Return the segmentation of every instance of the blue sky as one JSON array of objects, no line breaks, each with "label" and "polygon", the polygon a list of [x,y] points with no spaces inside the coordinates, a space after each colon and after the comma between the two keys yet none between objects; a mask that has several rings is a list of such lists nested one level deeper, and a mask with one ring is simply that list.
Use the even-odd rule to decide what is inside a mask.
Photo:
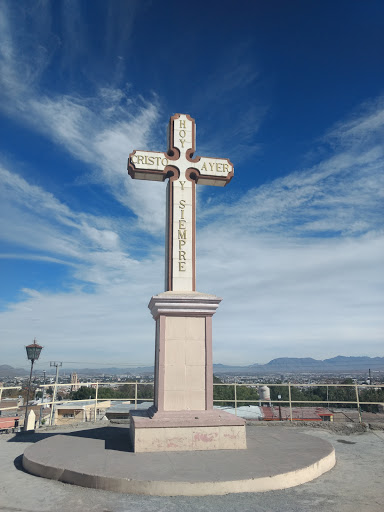
[{"label": "blue sky", "polygon": [[216,294],[224,299],[214,319],[214,362],[247,364],[284,356],[326,358],[340,354],[383,356],[383,288],[384,48],[384,4],[380,1],[220,1],[183,3],[171,1],[1,1],[0,6],[0,220],[0,338],[2,362],[19,366],[26,365],[24,348],[35,336],[44,347],[40,367],[50,360],[64,360],[64,366],[152,364],[154,348],[154,323],[147,307],[150,297],[163,291],[165,200],[165,184],[133,181],[126,173],[126,159],[133,149],[166,151],[166,127],[170,116],[177,112],[190,114],[197,122],[197,155],[229,157],[235,167],[235,177],[226,188],[198,187],[197,290]]}]

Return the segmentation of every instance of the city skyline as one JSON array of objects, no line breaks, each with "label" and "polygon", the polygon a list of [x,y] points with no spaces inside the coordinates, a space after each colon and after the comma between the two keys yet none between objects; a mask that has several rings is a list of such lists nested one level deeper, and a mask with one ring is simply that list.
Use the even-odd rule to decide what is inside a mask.
[{"label": "city skyline", "polygon": [[155,326],[147,306],[151,296],[164,290],[165,184],[134,181],[126,174],[127,157],[133,150],[166,151],[166,128],[170,116],[178,112],[189,114],[197,121],[197,154],[231,159],[236,174],[228,187],[197,187],[197,290],[224,297],[213,319],[214,362],[242,365],[284,357],[330,358],[339,355],[383,356],[383,216],[384,120],[382,3],[321,2],[196,2],[189,16],[178,2],[153,3],[145,1],[2,2],[0,6],[0,147],[1,247],[0,342],[3,363],[18,367],[27,364],[24,347],[36,338],[43,347],[42,363],[53,360],[149,365],[153,362]]}]

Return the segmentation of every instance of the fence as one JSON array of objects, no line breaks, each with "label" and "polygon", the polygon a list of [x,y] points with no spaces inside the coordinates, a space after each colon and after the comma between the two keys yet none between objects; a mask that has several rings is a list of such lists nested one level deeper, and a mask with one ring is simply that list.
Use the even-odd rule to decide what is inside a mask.
[{"label": "fence", "polygon": [[[214,383],[214,386],[230,386],[234,388],[234,398],[214,399],[214,403],[233,403],[236,416],[239,404],[259,403],[288,404],[290,416],[290,421],[293,421],[292,404],[314,404],[318,405],[325,404],[329,407],[330,404],[343,404],[354,405],[357,407],[360,424],[362,420],[360,405],[383,405],[383,401],[361,401],[359,397],[359,391],[363,389],[380,389],[384,388],[384,384],[325,384],[319,383],[315,384],[279,383],[252,383],[242,384],[236,383]],[[138,397],[138,386],[153,386],[153,383],[131,382],[77,382],[76,387],[86,386],[95,389],[95,398],[79,400],[70,399],[66,400],[52,400],[41,405],[51,406],[49,425],[51,425],[56,404],[62,405],[71,402],[79,403],[86,402],[94,402],[94,417],[97,418],[97,411],[98,403],[105,400],[114,401],[129,401],[134,403],[134,408],[137,409],[138,402],[148,401],[153,403],[153,398],[142,398]],[[353,388],[355,393],[356,400],[326,400],[322,401],[318,400],[292,400],[292,388],[312,388],[327,387],[327,397],[329,388]],[[262,386],[275,387],[288,387],[288,400],[284,400],[246,399],[242,400],[237,398],[237,391],[240,387],[257,388]],[[125,398],[101,398],[98,396],[99,388],[107,386],[121,386],[124,385],[134,385],[134,396]],[[73,387],[73,384],[66,383],[64,384],[53,384],[54,392],[52,397],[57,397],[57,388],[64,387],[66,388]],[[3,391],[13,389],[21,389],[20,385],[13,387],[0,387],[0,401],[2,396]],[[52,387],[52,383],[51,384],[39,385],[38,389]],[[19,408],[16,406],[0,408],[0,411]]]},{"label": "fence", "polygon": [[[2,400],[2,395],[4,390],[10,390],[14,389],[18,390],[23,388],[20,386],[4,387],[0,386],[0,403]],[[18,408],[17,404],[16,406],[5,407],[1,407],[0,409],[0,413],[1,415],[1,411],[5,410],[18,409]]]},{"label": "fence", "polygon": [[[357,407],[360,423],[362,422],[361,409],[361,405],[383,405],[383,401],[378,402],[370,401],[366,402],[359,399],[359,390],[364,389],[373,389],[384,388],[384,384],[333,384],[329,383],[325,384],[321,383],[312,384],[282,383],[256,383],[240,384],[236,383],[214,383],[214,386],[234,386],[234,400],[226,399],[219,400],[215,399],[214,402],[222,403],[233,402],[236,415],[237,413],[238,404],[245,403],[259,403],[288,404],[289,408],[290,421],[293,421],[292,404],[311,404],[322,405],[326,404],[328,408],[332,404],[337,404],[354,405]],[[329,388],[354,388],[356,400],[328,400],[328,398],[325,400],[292,400],[292,388],[319,388],[324,386],[327,391],[327,397]],[[237,397],[237,389],[240,387],[252,387],[257,388],[263,386],[288,388],[288,400],[277,399],[269,400],[258,399],[254,400],[246,399],[241,401]]]}]

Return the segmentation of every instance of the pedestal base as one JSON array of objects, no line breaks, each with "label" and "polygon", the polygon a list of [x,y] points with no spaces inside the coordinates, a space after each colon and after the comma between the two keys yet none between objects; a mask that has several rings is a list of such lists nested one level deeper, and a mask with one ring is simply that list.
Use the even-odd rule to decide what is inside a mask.
[{"label": "pedestal base", "polygon": [[231,414],[221,411],[214,410],[208,411],[189,411],[153,412],[152,408],[147,411],[132,411],[130,415],[131,421],[130,431],[133,450],[138,453],[149,452],[174,451],[227,450],[242,450],[247,448],[246,444],[245,421]]},{"label": "pedestal base", "polygon": [[251,427],[247,433],[247,450],[188,451],[184,452],[133,453],[129,451],[127,429],[120,426],[73,432],[68,435],[54,435],[32,445],[24,451],[23,466],[26,471],[38,476],[85,487],[125,493],[170,496],[200,496],[250,492],[262,492],[288,488],[313,480],[332,468],[335,464],[335,451],[330,443],[320,438],[294,431],[290,428]]}]

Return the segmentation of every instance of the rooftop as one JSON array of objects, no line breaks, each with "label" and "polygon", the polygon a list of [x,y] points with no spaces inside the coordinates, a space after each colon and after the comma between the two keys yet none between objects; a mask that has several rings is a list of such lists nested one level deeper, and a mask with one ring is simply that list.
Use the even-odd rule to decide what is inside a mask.
[{"label": "rooftop", "polygon": [[281,428],[298,428],[303,432],[323,438],[332,443],[336,450],[337,463],[334,469],[309,483],[289,489],[256,494],[250,493],[202,497],[167,497],[128,495],[73,486],[59,482],[36,477],[26,473],[21,468],[21,456],[25,449],[33,443],[46,437],[58,434],[74,434],[87,437],[92,435],[97,436],[100,431],[100,423],[88,424],[75,432],[69,427],[48,429],[41,433],[16,435],[6,434],[0,436],[0,509],[5,511],[16,510],[32,512],[51,512],[54,507],[65,512],[82,512],[87,509],[96,512],[121,512],[125,510],[135,510],[135,512],[152,512],[163,510],[170,512],[200,512],[208,510],[212,512],[232,512],[236,510],[264,512],[308,512],[315,504],[316,512],[350,512],[354,510],[361,510],[365,512],[382,512],[384,508],[384,494],[381,477],[384,452],[384,431],[377,430],[347,435],[329,430],[309,428],[303,425],[299,427],[288,427],[272,421],[268,426],[252,426],[247,428],[267,429],[273,428],[277,436]]}]

